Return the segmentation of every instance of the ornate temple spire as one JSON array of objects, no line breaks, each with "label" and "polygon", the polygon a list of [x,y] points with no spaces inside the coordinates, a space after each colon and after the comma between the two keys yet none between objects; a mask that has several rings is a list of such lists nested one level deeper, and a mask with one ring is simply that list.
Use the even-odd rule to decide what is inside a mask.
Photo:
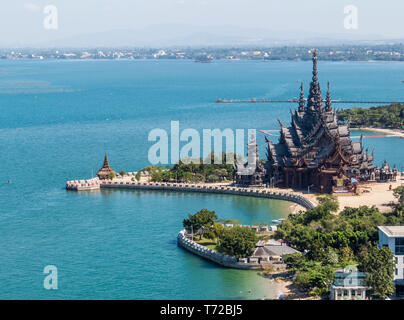
[{"label": "ornate temple spire", "polygon": [[110,167],[107,155],[107,153],[105,153],[104,161],[103,166],[102,168],[106,168],[109,169]]},{"label": "ornate temple spire", "polygon": [[332,103],[330,91],[330,82],[328,82],[328,87],[326,101],[326,111],[331,111],[332,109]]},{"label": "ornate temple spire", "polygon": [[108,159],[107,154],[105,154],[104,161],[102,168],[96,173],[99,178],[102,179],[109,179],[116,175],[115,171],[110,167]]},{"label": "ornate temple spire", "polygon": [[298,110],[300,111],[298,112],[304,112],[305,106],[305,100],[303,88],[303,83],[301,83],[300,90],[299,106]]},{"label": "ornate temple spire", "polygon": [[310,90],[308,98],[307,108],[309,111],[322,110],[323,106],[323,99],[321,93],[320,86],[318,80],[318,76],[317,65],[318,57],[317,59],[318,54],[316,50],[313,50],[313,59],[312,57],[313,65],[313,74],[312,81],[310,85]]}]

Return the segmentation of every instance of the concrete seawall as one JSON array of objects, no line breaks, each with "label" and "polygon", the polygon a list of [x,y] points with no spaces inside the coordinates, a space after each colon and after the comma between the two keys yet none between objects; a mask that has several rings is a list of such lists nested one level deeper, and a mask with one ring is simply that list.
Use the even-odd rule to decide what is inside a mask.
[{"label": "concrete seawall", "polygon": [[316,205],[312,202],[303,196],[286,192],[279,192],[263,189],[248,188],[225,186],[214,186],[193,184],[177,183],[157,183],[149,182],[151,183],[141,182],[105,181],[101,181],[101,188],[112,188],[129,189],[152,190],[174,191],[189,192],[211,193],[222,194],[226,194],[257,197],[283,200],[296,203],[307,209],[314,208]]},{"label": "concrete seawall", "polygon": [[264,265],[257,262],[248,261],[248,259],[240,259],[240,262],[237,258],[222,254],[212,250],[204,246],[198,244],[185,236],[187,231],[183,230],[178,233],[177,240],[178,246],[182,247],[188,251],[201,257],[224,267],[241,269],[250,270],[261,270],[265,269]]}]

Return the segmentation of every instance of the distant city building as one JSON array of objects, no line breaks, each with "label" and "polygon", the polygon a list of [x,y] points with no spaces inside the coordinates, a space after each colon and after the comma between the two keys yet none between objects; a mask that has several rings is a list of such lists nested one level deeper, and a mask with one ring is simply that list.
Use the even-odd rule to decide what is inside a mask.
[{"label": "distant city building", "polygon": [[330,295],[330,300],[366,300],[366,292],[369,288],[366,284],[366,274],[362,272],[358,272],[356,266],[348,266],[343,270],[339,270],[335,272],[334,277],[334,281],[331,286]]},{"label": "distant city building", "polygon": [[396,266],[394,275],[395,291],[395,295],[399,297],[404,297],[404,226],[379,226],[379,247],[387,246],[393,252]]}]

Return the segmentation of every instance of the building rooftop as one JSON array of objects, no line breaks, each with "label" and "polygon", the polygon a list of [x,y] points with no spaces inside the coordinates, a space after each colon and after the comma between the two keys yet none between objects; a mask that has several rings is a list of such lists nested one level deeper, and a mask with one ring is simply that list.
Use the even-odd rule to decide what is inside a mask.
[{"label": "building rooftop", "polygon": [[291,254],[300,252],[286,245],[279,242],[275,243],[277,244],[268,244],[264,246],[260,246],[255,249],[255,251],[253,255],[254,257],[267,256],[281,256],[287,254]]},{"label": "building rooftop", "polygon": [[380,230],[385,234],[390,237],[404,237],[404,226],[378,226],[379,230]]}]

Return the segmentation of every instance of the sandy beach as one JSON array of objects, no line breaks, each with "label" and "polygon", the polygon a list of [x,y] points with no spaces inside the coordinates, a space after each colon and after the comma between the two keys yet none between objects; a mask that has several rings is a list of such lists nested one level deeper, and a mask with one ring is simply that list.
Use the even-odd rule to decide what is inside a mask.
[{"label": "sandy beach", "polygon": [[292,280],[287,272],[282,271],[278,272],[271,273],[268,277],[268,281],[270,281],[270,286],[271,293],[275,286],[276,297],[277,299],[286,300],[315,300],[320,298],[313,297],[308,294],[308,292],[304,292],[297,289],[294,285]]},{"label": "sandy beach", "polygon": [[[375,182],[365,183],[360,185],[358,189],[359,191],[359,195],[349,195],[345,196],[341,195],[338,196],[339,206],[340,204],[339,212],[343,210],[345,206],[346,207],[352,207],[357,208],[361,206],[374,206],[378,208],[381,212],[387,212],[391,211],[393,204],[397,203],[397,198],[394,197],[393,193],[393,189],[399,186],[404,185],[404,180],[398,180],[394,182],[379,183]],[[392,190],[389,190],[390,185],[392,186]]]},{"label": "sandy beach", "polygon": [[388,135],[399,137],[404,139],[404,130],[396,129],[382,128],[364,127],[360,127],[351,129],[358,129],[363,131],[367,131],[378,132]]}]

